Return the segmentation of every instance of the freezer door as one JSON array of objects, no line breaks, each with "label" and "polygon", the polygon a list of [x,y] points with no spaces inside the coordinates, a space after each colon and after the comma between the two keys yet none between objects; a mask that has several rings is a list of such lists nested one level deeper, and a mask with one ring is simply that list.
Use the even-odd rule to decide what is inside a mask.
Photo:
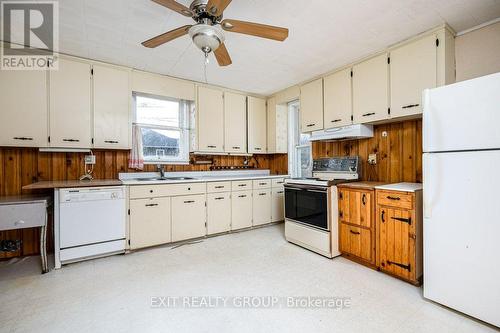
[{"label": "freezer door", "polygon": [[495,74],[438,88],[424,91],[423,102],[424,106],[423,117],[423,152],[456,151],[490,149],[500,148],[500,73]]},{"label": "freezer door", "polygon": [[424,275],[424,297],[500,327],[500,266],[499,262],[500,246],[500,202],[498,192],[500,185],[500,176],[498,170],[500,163],[500,151],[424,154]]}]

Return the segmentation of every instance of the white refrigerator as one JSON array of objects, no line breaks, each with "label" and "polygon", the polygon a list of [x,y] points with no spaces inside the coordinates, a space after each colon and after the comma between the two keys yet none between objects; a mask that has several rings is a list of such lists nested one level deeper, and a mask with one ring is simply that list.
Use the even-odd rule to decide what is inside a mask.
[{"label": "white refrigerator", "polygon": [[496,326],[500,326],[500,73],[424,91],[423,135],[424,239],[424,297]]}]

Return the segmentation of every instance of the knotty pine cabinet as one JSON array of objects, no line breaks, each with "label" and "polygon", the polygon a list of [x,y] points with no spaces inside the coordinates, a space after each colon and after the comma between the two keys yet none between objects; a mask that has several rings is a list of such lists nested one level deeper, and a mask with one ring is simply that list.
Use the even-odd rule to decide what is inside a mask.
[{"label": "knotty pine cabinet", "polygon": [[321,130],[324,128],[323,120],[324,122],[323,93],[323,79],[321,78],[303,85],[300,88],[300,116],[301,132],[303,133]]},{"label": "knotty pine cabinet", "polygon": [[340,252],[345,256],[369,266],[374,267],[376,263],[376,234],[374,217],[375,211],[375,197],[373,189],[363,189],[344,187],[341,184],[338,188],[339,192],[338,196],[339,214],[339,242]]},{"label": "knotty pine cabinet", "polygon": [[418,190],[414,192],[391,191],[385,190],[376,190],[377,218],[376,224],[377,236],[377,265],[380,270],[407,281],[416,285],[420,285],[423,272],[423,235],[422,206],[422,191]]}]

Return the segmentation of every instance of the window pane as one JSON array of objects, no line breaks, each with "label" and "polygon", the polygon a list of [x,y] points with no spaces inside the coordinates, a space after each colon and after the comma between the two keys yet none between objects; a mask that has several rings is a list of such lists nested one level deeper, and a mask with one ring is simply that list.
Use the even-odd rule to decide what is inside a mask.
[{"label": "window pane", "polygon": [[160,126],[180,127],[179,110],[179,103],[176,101],[172,101],[152,98],[141,96],[136,96],[136,123]]},{"label": "window pane", "polygon": [[165,130],[150,128],[141,128],[143,143],[143,150],[145,161],[168,159],[166,158],[178,158],[180,155],[180,144],[181,132],[174,130]]}]

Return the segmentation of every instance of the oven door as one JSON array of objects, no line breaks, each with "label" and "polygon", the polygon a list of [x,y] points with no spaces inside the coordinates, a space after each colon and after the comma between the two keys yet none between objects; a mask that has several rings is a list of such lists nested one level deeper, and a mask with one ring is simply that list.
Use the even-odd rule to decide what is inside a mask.
[{"label": "oven door", "polygon": [[324,230],[329,231],[328,216],[328,187],[292,184],[285,184],[285,215],[286,219]]}]

